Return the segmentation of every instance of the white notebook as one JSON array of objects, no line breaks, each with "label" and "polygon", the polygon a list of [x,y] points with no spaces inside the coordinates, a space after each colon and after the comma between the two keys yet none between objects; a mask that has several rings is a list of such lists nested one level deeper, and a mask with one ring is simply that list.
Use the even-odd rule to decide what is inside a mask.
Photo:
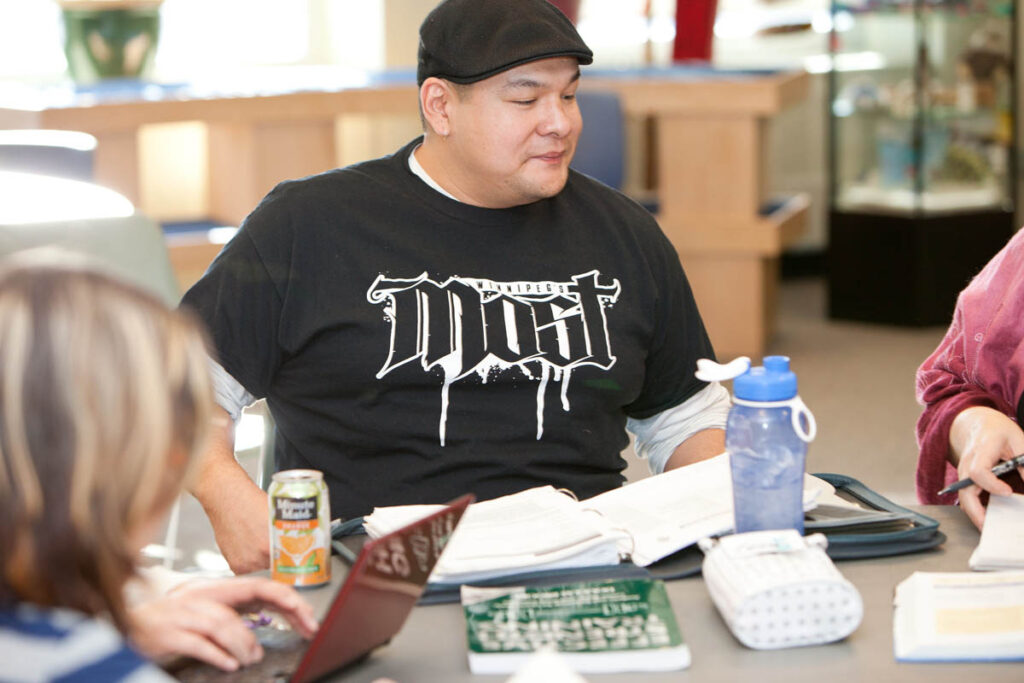
[{"label": "white notebook", "polygon": [[1024,569],[1024,495],[1014,494],[1008,496],[990,496],[980,540],[969,561],[969,565],[972,570]]}]

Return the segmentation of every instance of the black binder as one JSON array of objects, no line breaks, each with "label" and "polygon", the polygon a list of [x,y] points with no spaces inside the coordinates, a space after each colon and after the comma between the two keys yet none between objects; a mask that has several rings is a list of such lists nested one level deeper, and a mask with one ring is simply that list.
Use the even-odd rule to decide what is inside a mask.
[{"label": "black binder", "polygon": [[857,480],[844,474],[822,473],[815,475],[836,487],[837,494],[868,509],[887,513],[903,523],[873,525],[869,523],[832,526],[823,523],[805,522],[805,532],[810,533],[819,531],[827,536],[829,541],[828,554],[834,559],[865,558],[912,553],[937,547],[947,539],[939,529],[939,522],[932,518],[894,503]]}]

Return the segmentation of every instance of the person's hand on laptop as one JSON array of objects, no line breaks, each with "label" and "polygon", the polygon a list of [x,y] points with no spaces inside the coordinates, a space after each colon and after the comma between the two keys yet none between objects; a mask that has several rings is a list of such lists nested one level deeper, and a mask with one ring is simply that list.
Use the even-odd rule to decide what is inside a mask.
[{"label": "person's hand on laptop", "polygon": [[278,613],[287,620],[296,632],[308,639],[317,631],[318,625],[311,606],[291,587],[265,578],[255,577],[240,577],[185,583],[164,596],[135,605],[129,610],[131,640],[142,653],[154,660],[161,661],[177,656],[193,657],[229,672],[258,661],[263,657],[263,650],[257,638],[240,614],[264,609]]}]

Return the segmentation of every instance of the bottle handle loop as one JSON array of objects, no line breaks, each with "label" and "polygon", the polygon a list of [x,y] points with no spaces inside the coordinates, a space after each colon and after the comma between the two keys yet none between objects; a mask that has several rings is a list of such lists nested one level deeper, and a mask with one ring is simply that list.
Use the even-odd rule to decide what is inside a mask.
[{"label": "bottle handle loop", "polygon": [[[740,405],[758,408],[790,408],[792,425],[795,432],[803,442],[809,443],[815,439],[817,429],[815,418],[802,400],[799,395],[790,399],[779,401],[752,401],[733,397],[733,403]],[[803,427],[806,421],[806,429]]]},{"label": "bottle handle loop", "polygon": [[[811,411],[807,407],[798,395],[791,400],[792,408],[791,418],[793,427],[795,432],[805,443],[809,443],[815,439],[817,427],[815,419]],[[806,421],[807,429],[804,429],[804,421]]]}]

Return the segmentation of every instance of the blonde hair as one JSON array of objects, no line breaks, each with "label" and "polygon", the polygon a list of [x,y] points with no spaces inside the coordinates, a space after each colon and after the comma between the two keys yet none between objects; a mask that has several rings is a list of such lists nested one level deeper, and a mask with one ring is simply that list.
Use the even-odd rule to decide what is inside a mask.
[{"label": "blonde hair", "polygon": [[191,464],[204,446],[212,405],[204,339],[198,324],[186,314],[170,310],[153,296],[91,268],[63,263],[44,265],[35,260],[16,263],[0,271],[0,549],[0,604],[22,602],[74,608],[90,614],[107,614],[123,629],[125,622],[122,588],[134,571],[136,549],[129,538],[167,509],[179,492]]}]

